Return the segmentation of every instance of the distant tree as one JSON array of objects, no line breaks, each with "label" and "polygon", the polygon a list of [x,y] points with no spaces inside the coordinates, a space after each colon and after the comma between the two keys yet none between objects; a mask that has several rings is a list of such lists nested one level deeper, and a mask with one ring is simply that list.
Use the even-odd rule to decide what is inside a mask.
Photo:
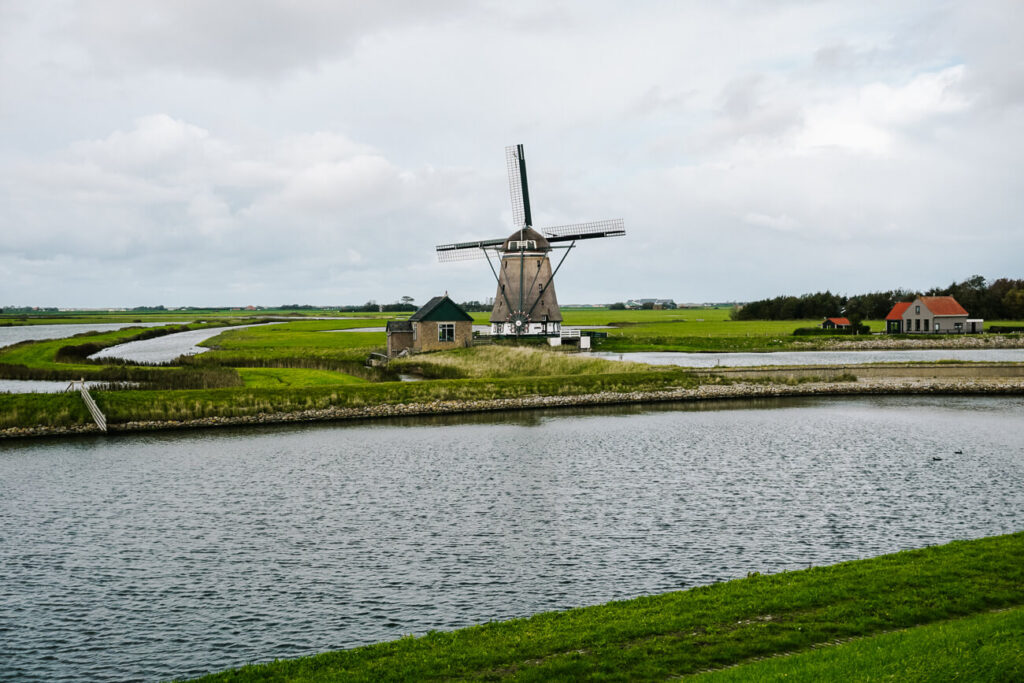
[{"label": "distant tree", "polygon": [[409,305],[414,303],[414,297],[408,296],[402,296],[400,300],[402,304],[404,304]]},{"label": "distant tree", "polygon": [[654,306],[654,302],[646,301],[648,302],[643,302],[641,308],[644,310],[653,310]]},{"label": "distant tree", "polygon": [[1006,317],[1015,320],[1020,320],[1024,319],[1024,288],[1015,288],[1008,291],[1003,298],[1001,303]]},{"label": "distant tree", "polygon": [[621,302],[615,302],[617,303],[612,303],[609,307],[610,310],[625,310],[625,303]]},{"label": "distant tree", "polygon": [[413,312],[417,310],[417,307],[411,304],[405,303],[397,303],[385,304],[379,308],[384,312]]},{"label": "distant tree", "polygon": [[468,301],[459,304],[462,309],[468,312],[482,312],[491,311],[493,307],[489,305],[480,302],[476,300]]},{"label": "distant tree", "polygon": [[863,319],[863,316],[858,312],[847,315],[850,325],[851,333],[855,335],[860,333]]}]

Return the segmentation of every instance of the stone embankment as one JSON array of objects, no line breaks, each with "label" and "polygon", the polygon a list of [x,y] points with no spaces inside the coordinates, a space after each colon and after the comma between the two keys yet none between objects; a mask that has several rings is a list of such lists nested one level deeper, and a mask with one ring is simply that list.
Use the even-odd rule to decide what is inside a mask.
[{"label": "stone embankment", "polygon": [[[587,406],[746,399],[766,399],[784,397],[878,395],[1024,395],[1024,378],[985,379],[973,378],[942,379],[888,378],[844,382],[760,383],[705,384],[693,389],[680,388],[660,391],[612,392],[565,396],[533,396],[517,398],[467,401],[451,400],[405,404],[386,404],[353,408],[338,407],[287,413],[266,413],[248,416],[203,418],[179,421],[138,421],[108,424],[108,433],[329,421],[377,419],[383,418]],[[66,427],[11,428],[0,431],[0,438],[86,434],[100,434],[96,425],[77,425]]]},{"label": "stone embankment", "polygon": [[812,341],[795,341],[792,346],[794,350],[803,347],[814,350],[906,350],[929,349],[1004,349],[1024,347],[1024,339],[1019,335],[1008,336],[1004,335],[972,335],[946,336],[934,338],[927,335],[910,338],[877,334],[849,339],[831,337]]}]

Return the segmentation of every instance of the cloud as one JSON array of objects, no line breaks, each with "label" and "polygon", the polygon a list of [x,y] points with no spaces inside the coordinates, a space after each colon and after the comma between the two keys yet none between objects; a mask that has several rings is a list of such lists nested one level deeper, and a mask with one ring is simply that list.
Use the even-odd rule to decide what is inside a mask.
[{"label": "cloud", "polygon": [[[412,294],[422,299],[445,289],[475,298],[494,294],[485,264],[434,264],[434,244],[500,236],[512,230],[502,147],[522,141],[527,147],[535,219],[541,226],[623,216],[629,236],[579,246],[558,276],[560,300],[597,301],[642,295],[673,296],[678,300],[759,297],[785,289],[923,287],[973,274],[1014,275],[1024,212],[1022,67],[1024,16],[1015,2],[858,5],[832,0],[810,3],[654,3],[639,8],[608,2],[432,3],[132,2],[4,3],[0,2],[0,244],[6,269],[0,288],[62,305],[71,294],[99,298],[124,292],[152,302],[205,303],[204,292],[232,292],[237,304],[284,300],[357,301]],[[41,263],[108,273],[124,285],[107,289],[100,278],[47,277]],[[917,257],[893,266],[884,255],[905,242],[918,245]]]},{"label": "cloud", "polygon": [[347,57],[368,36],[394,28],[446,20],[468,3],[458,0],[423,3],[412,0],[391,0],[369,3],[334,2],[329,0],[268,0],[240,3],[181,0],[170,2],[143,0],[113,4],[100,0],[85,0],[74,5],[74,14],[65,29],[66,38],[80,43],[103,69],[120,71],[141,66],[245,78],[277,78],[294,69],[314,69],[328,61]]},{"label": "cloud", "polygon": [[755,226],[763,227],[782,232],[791,232],[799,227],[799,222],[787,215],[780,215],[776,216],[753,212],[749,212],[742,217],[745,222]]},{"label": "cloud", "polygon": [[868,83],[856,89],[821,101],[807,110],[806,123],[796,143],[804,152],[823,147],[877,155],[888,154],[901,137],[914,137],[926,132],[944,117],[964,112],[972,106],[971,98],[962,88],[966,72],[964,65],[957,65],[938,71],[922,73],[905,83],[896,85],[880,82]]},{"label": "cloud", "polygon": [[[4,252],[27,261],[45,258],[94,260],[141,273],[191,270],[215,280],[237,268],[264,272],[283,262],[315,281],[337,278],[337,269],[378,270],[391,259],[398,263],[431,260],[433,246],[453,233],[484,222],[459,195],[472,193],[478,179],[465,171],[432,168],[404,169],[371,147],[330,131],[286,136],[263,146],[226,138],[194,124],[161,113],[138,118],[133,125],[98,139],[75,141],[46,161],[32,161],[8,170],[4,185],[22,228],[3,237]],[[409,239],[409,226],[445,226],[445,232],[428,228],[416,239]]]}]

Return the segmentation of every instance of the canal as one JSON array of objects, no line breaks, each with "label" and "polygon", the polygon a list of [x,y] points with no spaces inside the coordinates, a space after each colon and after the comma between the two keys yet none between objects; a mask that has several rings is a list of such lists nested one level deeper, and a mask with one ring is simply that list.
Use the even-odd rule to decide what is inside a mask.
[{"label": "canal", "polygon": [[1024,398],[860,397],[520,413],[363,423],[0,442],[0,677],[16,680],[157,680],[374,642],[399,636],[680,589],[744,576],[749,572],[777,572],[1024,529]]}]

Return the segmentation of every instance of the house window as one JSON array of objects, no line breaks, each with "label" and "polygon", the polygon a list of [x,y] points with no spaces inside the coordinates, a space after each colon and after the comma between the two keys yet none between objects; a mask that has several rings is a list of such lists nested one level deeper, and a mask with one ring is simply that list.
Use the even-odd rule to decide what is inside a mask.
[{"label": "house window", "polygon": [[915,308],[915,314],[918,315],[920,314],[920,305],[916,305]]},{"label": "house window", "polygon": [[959,322],[955,322],[957,323],[954,323],[954,328],[956,333],[962,333],[963,331],[963,323]]},{"label": "house window", "polygon": [[920,331],[921,327],[921,320],[922,319],[916,318],[914,322],[915,324],[915,331]]},{"label": "house window", "polygon": [[936,321],[935,323],[934,321],[934,330],[935,332],[939,332],[940,330],[940,323]]},{"label": "house window", "polygon": [[455,323],[438,323],[438,342],[454,342],[455,338]]}]

